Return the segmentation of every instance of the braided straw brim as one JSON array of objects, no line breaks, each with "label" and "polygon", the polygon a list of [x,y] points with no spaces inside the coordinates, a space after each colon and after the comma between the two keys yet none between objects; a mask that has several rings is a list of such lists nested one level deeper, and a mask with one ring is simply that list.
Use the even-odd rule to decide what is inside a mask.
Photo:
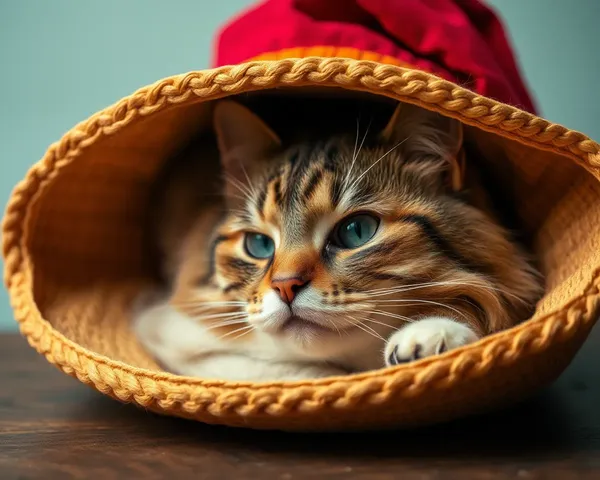
[{"label": "braided straw brim", "polygon": [[[252,62],[167,78],[140,90],[77,125],[54,144],[13,191],[3,224],[5,280],[21,331],[31,345],[52,364],[103,393],[159,413],[236,426],[290,430],[320,430],[410,426],[442,421],[493,408],[522,398],[556,378],[562,372],[586,338],[598,314],[600,275],[600,170],[599,145],[583,135],[480,95],[426,73],[373,62],[341,59],[308,58]],[[140,220],[146,193],[162,159],[205,121],[205,103],[225,96],[279,87],[328,87],[365,92],[419,105],[463,121],[474,141],[496,156],[500,166],[510,168],[513,196],[533,236],[533,242],[546,275],[547,291],[533,318],[513,329],[487,337],[475,344],[420,362],[351,376],[291,383],[236,383],[179,377],[162,371],[140,347],[129,329],[127,311],[132,297],[147,282],[139,249],[141,233]]]}]

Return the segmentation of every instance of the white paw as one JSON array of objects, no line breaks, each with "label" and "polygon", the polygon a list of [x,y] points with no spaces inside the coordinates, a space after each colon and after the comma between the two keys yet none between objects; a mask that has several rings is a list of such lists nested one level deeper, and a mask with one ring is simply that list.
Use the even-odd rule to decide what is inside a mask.
[{"label": "white paw", "polygon": [[391,366],[412,361],[439,354],[451,349],[456,348],[477,341],[478,337],[476,333],[466,325],[444,317],[429,317],[406,325],[392,334],[389,338],[385,348],[384,359],[386,365]]}]

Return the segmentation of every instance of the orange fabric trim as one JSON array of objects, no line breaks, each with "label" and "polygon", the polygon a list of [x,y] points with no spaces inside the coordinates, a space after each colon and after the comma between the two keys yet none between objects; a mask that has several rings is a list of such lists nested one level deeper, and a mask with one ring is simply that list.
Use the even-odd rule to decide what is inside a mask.
[{"label": "orange fabric trim", "polygon": [[338,57],[370,61],[407,68],[424,71],[424,69],[408,63],[404,62],[397,58],[389,55],[383,55],[379,53],[371,51],[365,51],[351,47],[326,46],[297,47],[284,49],[278,51],[266,52],[251,58],[247,61],[263,60],[261,61],[274,60],[279,60],[291,58],[304,58],[314,56],[330,58],[331,57]]}]

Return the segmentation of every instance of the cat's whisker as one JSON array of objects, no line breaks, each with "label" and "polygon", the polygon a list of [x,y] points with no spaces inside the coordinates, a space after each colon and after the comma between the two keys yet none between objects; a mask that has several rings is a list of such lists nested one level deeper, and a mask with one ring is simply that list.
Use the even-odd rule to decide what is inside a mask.
[{"label": "cat's whisker", "polygon": [[363,321],[372,323],[377,324],[383,326],[387,328],[394,329],[398,327],[391,325],[390,325],[384,322],[379,321],[372,319],[368,317],[364,317]]},{"label": "cat's whisker", "polygon": [[419,287],[417,288],[401,288],[375,293],[371,293],[365,294],[370,298],[386,296],[397,293],[402,293],[411,291],[423,288],[428,288],[426,287]]},{"label": "cat's whisker", "polygon": [[245,313],[245,308],[240,305],[227,305],[223,306],[207,306],[195,307],[191,306],[187,309],[200,313],[205,311],[209,314],[217,314],[230,315],[234,314]]},{"label": "cat's whisker", "polygon": [[230,316],[242,315],[246,315],[248,313],[242,309],[231,310],[225,311],[221,309],[210,310],[202,309],[198,310],[188,309],[189,312],[194,312],[196,317],[211,318],[224,318]]},{"label": "cat's whisker", "polygon": [[245,335],[249,334],[250,333],[255,330],[255,327],[253,325],[252,328],[249,329],[236,336],[233,340],[237,340]]},{"label": "cat's whisker", "polygon": [[254,185],[249,176],[244,165],[240,160],[239,163],[241,167],[247,182],[246,186],[252,194],[252,196],[256,196],[257,191],[257,187]]},{"label": "cat's whisker", "polygon": [[366,312],[368,313],[378,315],[386,316],[386,317],[398,319],[402,320],[406,322],[413,322],[414,320],[409,317],[407,317],[403,315],[396,314],[377,309],[375,310],[371,310]]},{"label": "cat's whisker", "polygon": [[178,301],[173,304],[183,306],[191,305],[204,306],[221,306],[242,305],[246,305],[247,302],[241,301],[218,301],[200,302],[193,300],[188,301]]},{"label": "cat's whisker", "polygon": [[221,318],[231,319],[236,318],[242,318],[248,315],[244,312],[233,312],[229,313],[222,313],[207,315],[200,315],[193,318],[200,321],[211,320]]},{"label": "cat's whisker", "polygon": [[360,321],[353,318],[354,317],[348,317],[352,320],[354,320],[354,323],[352,323],[353,326],[373,337],[377,338],[377,336],[372,333],[365,328],[364,327]]},{"label": "cat's whisker", "polygon": [[418,283],[413,283],[391,287],[378,288],[369,290],[363,291],[367,293],[372,293],[389,290],[393,290],[397,288],[407,288],[427,286],[434,285],[465,285],[463,284],[483,285],[483,283],[470,282],[449,280],[442,280],[438,281],[433,281]]},{"label": "cat's whisker", "polygon": [[352,325],[358,328],[364,332],[374,337],[375,338],[385,341],[385,339],[374,330],[370,327],[362,323],[363,319],[357,319],[351,316],[348,316],[348,318],[355,322]]},{"label": "cat's whisker", "polygon": [[205,302],[201,302],[189,301],[191,302],[187,302],[187,304],[194,304],[200,306],[232,306],[245,305],[248,303],[244,301],[219,301]]},{"label": "cat's whisker", "polygon": [[458,283],[429,282],[431,283],[414,284],[404,285],[400,285],[393,287],[388,287],[379,289],[367,290],[361,293],[370,295],[385,294],[396,292],[407,291],[422,288],[438,286],[447,286],[454,285],[459,286],[466,285],[464,282]]},{"label": "cat's whisker", "polygon": [[486,312],[485,311],[480,305],[475,302],[470,301],[468,298],[460,298],[456,300],[459,300],[466,303],[467,303],[477,310],[482,314],[485,315]]},{"label": "cat's whisker", "polygon": [[365,319],[361,319],[363,320],[359,320],[359,324],[370,332],[371,332],[373,336],[383,341],[385,341],[385,339],[377,332],[371,327],[368,325],[367,325],[364,323]]},{"label": "cat's whisker", "polygon": [[193,304],[188,306],[182,305],[175,305],[176,308],[179,308],[196,315],[208,314],[236,314],[244,312],[243,306],[239,305],[227,306],[194,306]]},{"label": "cat's whisker", "polygon": [[[363,300],[367,307],[373,305],[390,304],[394,305],[395,304],[401,304],[404,306],[417,306],[421,303],[410,304],[411,299],[406,299],[398,298],[396,299],[381,299]],[[454,297],[436,297],[437,300],[449,301],[460,300]],[[422,302],[423,299],[414,300],[412,301],[418,302]]]},{"label": "cat's whisker", "polygon": [[225,180],[240,191],[244,196],[245,200],[251,201],[253,194],[252,190],[244,184],[234,177],[229,175],[225,175]]},{"label": "cat's whisker", "polygon": [[[246,325],[246,326],[239,328],[225,334],[218,337],[218,340],[221,340],[234,334],[240,332],[245,332],[247,329],[248,331],[247,333],[255,328],[253,325]],[[235,337],[236,340],[238,338],[242,335],[238,335],[240,336]]]},{"label": "cat's whisker", "polygon": [[[417,288],[399,289],[378,293],[375,294],[373,293],[368,294],[368,298],[363,299],[366,300],[380,297],[384,297],[389,296],[395,294],[403,293],[422,288],[422,287]],[[474,288],[478,287],[474,285],[467,285],[463,284],[463,286],[470,286]],[[459,297],[450,297],[456,299]],[[489,291],[493,291],[488,289],[487,289]],[[427,288],[428,287],[423,287],[423,288]],[[485,287],[482,288],[485,289]]]},{"label": "cat's whisker", "polygon": [[321,311],[333,313],[337,314],[338,313],[348,313],[349,306],[352,306],[353,310],[359,311],[363,308],[366,308],[368,305],[361,303],[362,299],[360,302],[354,301],[348,301],[338,307],[326,306],[320,306],[319,309]]},{"label": "cat's whisker", "polygon": [[192,302],[187,304],[183,304],[179,303],[173,305],[177,306],[191,308],[198,310],[207,309],[205,310],[214,309],[218,309],[233,308],[237,307],[240,308],[245,306],[245,303],[233,304],[223,304],[203,305],[199,305]]},{"label": "cat's whisker", "polygon": [[361,118],[357,117],[356,122],[356,132],[354,145],[353,150],[352,158],[354,159],[355,154],[356,156],[357,145],[358,147],[358,142],[360,127],[360,119]]},{"label": "cat's whisker", "polygon": [[196,319],[207,320],[218,318],[227,318],[245,314],[245,312],[241,310],[229,311],[223,311],[220,309],[205,309],[197,310],[188,308],[186,311],[189,315]]},{"label": "cat's whisker", "polygon": [[457,309],[448,305],[438,302],[430,300],[418,299],[406,299],[408,300],[397,299],[399,300],[382,301],[389,305],[393,305],[394,304],[400,306],[409,302],[413,302],[419,304],[425,304],[434,305],[439,307],[448,309],[452,311],[458,315],[466,319],[467,318],[465,314],[461,312]]},{"label": "cat's whisker", "polygon": [[337,325],[332,319],[326,318],[326,319],[333,327],[337,332],[341,339],[341,331]]},{"label": "cat's whisker", "polygon": [[234,319],[228,319],[219,321],[216,323],[211,322],[213,321],[208,321],[208,323],[203,325],[203,328],[206,328],[206,330],[212,330],[233,325],[240,324],[248,323],[248,317],[239,317]]},{"label": "cat's whisker", "polygon": [[205,330],[208,331],[217,329],[233,325],[246,323],[247,322],[247,318],[242,318],[242,319],[223,322],[206,327]]},{"label": "cat's whisker", "polygon": [[399,142],[380,157],[363,172],[354,182],[350,185],[349,190],[353,190],[353,189],[364,176],[374,167],[382,160],[393,151],[407,141],[410,137],[410,136],[403,140],[404,141]]},{"label": "cat's whisker", "polygon": [[347,188],[354,165],[362,149],[364,143],[369,131],[371,125],[372,119],[369,123],[357,151],[356,149],[358,141],[359,133],[359,122],[357,118],[357,129],[352,161],[348,171],[344,179],[343,186],[343,190],[348,190]]},{"label": "cat's whisker", "polygon": [[[380,305],[384,304],[393,306],[394,305],[400,305],[404,307],[413,307],[418,306],[423,303],[424,299],[396,299],[382,300],[378,299],[372,300],[366,300],[366,299],[362,301],[369,305]],[[460,302],[467,303],[473,307],[483,312],[482,308],[477,304],[468,300],[467,298],[455,297],[436,297],[437,300],[448,301],[455,301]],[[406,303],[412,301],[420,303]]]},{"label": "cat's whisker", "polygon": [[[401,303],[405,306],[416,306],[420,305],[416,303],[414,304],[406,303],[411,301],[408,299],[404,299],[398,298],[400,299],[383,299],[385,300],[377,299],[363,299],[360,304],[362,309],[369,308],[374,305],[387,304],[397,304]],[[454,298],[442,298],[442,300],[454,300]]]},{"label": "cat's whisker", "polygon": [[385,295],[424,288],[432,287],[457,286],[465,286],[485,289],[486,290],[500,293],[522,302],[526,302],[525,300],[504,289],[493,287],[484,283],[457,281],[440,281],[438,282],[432,282],[417,284],[412,284],[395,287],[388,287],[379,289],[367,290],[361,293],[371,296]]},{"label": "cat's whisker", "polygon": [[199,306],[192,303],[187,305],[179,304],[173,304],[177,308],[185,309],[187,311],[198,313],[204,312],[211,313],[234,313],[240,311],[243,307],[243,305],[225,305]]},{"label": "cat's whisker", "polygon": [[230,174],[225,174],[224,179],[226,182],[233,186],[243,194],[243,198],[248,199],[250,198],[250,193],[244,185],[235,178],[229,175]]}]

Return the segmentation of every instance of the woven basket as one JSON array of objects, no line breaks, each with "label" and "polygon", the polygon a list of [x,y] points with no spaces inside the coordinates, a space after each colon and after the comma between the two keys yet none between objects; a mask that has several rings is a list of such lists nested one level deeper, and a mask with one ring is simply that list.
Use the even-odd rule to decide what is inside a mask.
[{"label": "woven basket", "polygon": [[[38,352],[67,374],[122,402],[129,402],[158,413],[189,418],[212,424],[288,430],[332,430],[412,426],[434,423],[492,409],[520,399],[554,380],[567,366],[590,332],[599,310],[600,260],[600,146],[581,134],[474,93],[428,73],[369,61],[313,57],[247,63],[167,78],[138,91],[74,127],[35,164],[12,194],[3,224],[5,279],[21,332]],[[532,318],[521,325],[434,358],[362,374],[300,382],[238,383],[181,377],[162,371],[141,347],[130,331],[127,309],[135,293],[150,281],[141,254],[143,209],[150,184],[162,161],[194,132],[207,123],[210,101],[226,96],[280,87],[286,92],[320,90],[368,93],[418,105],[460,120],[466,125],[466,136],[486,150],[501,172],[510,172],[505,181],[529,233],[546,277],[546,293]]]}]

